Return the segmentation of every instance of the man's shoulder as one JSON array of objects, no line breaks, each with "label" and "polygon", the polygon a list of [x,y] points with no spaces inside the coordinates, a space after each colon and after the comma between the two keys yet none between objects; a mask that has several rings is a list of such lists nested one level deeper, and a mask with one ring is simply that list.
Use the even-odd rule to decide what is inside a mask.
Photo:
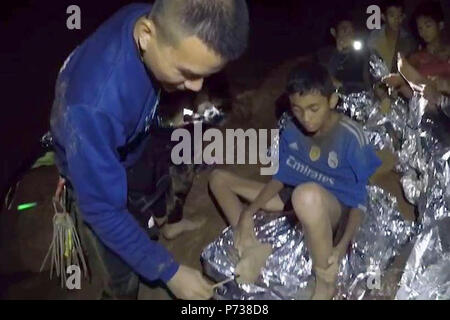
[{"label": "man's shoulder", "polygon": [[131,31],[132,25],[130,24],[145,12],[150,11],[151,6],[142,4],[132,4],[124,7],[119,10],[107,20],[101,24],[99,28],[82,42],[80,46],[75,49],[74,54],[74,58],[69,63],[70,76],[73,76],[78,79],[77,84],[85,83],[89,86],[89,80],[103,82],[109,78],[113,70],[121,67],[119,60],[129,55],[129,51],[132,46]]}]

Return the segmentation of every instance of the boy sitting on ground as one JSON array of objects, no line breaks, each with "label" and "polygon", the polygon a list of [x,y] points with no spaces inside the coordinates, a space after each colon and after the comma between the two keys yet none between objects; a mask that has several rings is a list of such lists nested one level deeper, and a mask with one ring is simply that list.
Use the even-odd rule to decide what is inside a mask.
[{"label": "boy sitting on ground", "polygon": [[[293,209],[302,227],[311,257],[316,277],[316,285],[312,299],[331,299],[334,295],[338,266],[358,228],[366,207],[366,187],[369,178],[380,164],[361,127],[347,117],[335,111],[338,98],[327,70],[319,64],[310,64],[305,66],[299,66],[290,74],[287,87],[293,118],[288,121],[280,136],[279,151],[279,170],[267,184],[245,179],[222,170],[215,170],[210,177],[210,187],[234,232],[234,242],[241,259],[236,269],[236,274],[242,275],[242,261],[249,263],[248,259],[253,259],[255,264],[264,263],[271,251],[257,240],[254,230],[253,215],[260,209],[277,212]],[[249,201],[250,205],[246,207],[242,204],[239,197]]]}]

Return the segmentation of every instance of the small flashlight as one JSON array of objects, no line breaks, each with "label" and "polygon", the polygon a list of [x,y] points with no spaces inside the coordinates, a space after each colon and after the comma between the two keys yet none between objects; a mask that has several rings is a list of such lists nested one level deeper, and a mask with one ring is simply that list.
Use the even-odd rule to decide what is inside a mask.
[{"label": "small flashlight", "polygon": [[354,41],[353,43],[353,47],[356,51],[360,51],[361,50],[363,45],[362,42],[357,40],[358,41]]},{"label": "small flashlight", "polygon": [[193,116],[194,114],[193,110],[192,110],[185,108],[183,110],[183,116]]}]

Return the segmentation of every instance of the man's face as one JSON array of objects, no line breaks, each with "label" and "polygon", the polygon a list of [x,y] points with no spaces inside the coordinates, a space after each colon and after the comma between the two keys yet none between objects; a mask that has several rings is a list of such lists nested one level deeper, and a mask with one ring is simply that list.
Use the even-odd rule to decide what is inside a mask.
[{"label": "man's face", "polygon": [[348,21],[343,21],[338,24],[336,31],[336,44],[338,51],[345,51],[351,48],[355,39],[355,31],[352,22]]},{"label": "man's face", "polygon": [[178,90],[189,90],[197,92],[201,90],[205,78],[221,70],[225,66],[226,61],[216,53],[210,49],[196,36],[188,36],[180,39],[173,44],[168,41],[163,41],[161,36],[158,36],[156,26],[148,20],[145,22],[148,27],[144,27],[140,29],[140,47],[143,52],[142,56],[144,64],[151,71],[153,75],[161,84],[166,91],[171,92]]},{"label": "man's face", "polygon": [[297,120],[299,121],[305,131],[309,134],[313,135],[319,132],[323,128],[326,121],[330,119],[330,113],[334,106],[330,102],[329,98],[316,91],[314,91],[301,95],[299,93],[291,94],[289,97],[292,111]]},{"label": "man's face", "polygon": [[386,22],[390,29],[394,31],[396,31],[400,30],[401,25],[404,19],[403,9],[400,7],[388,7],[386,11],[386,17],[385,15]]},{"label": "man's face", "polygon": [[426,17],[420,16],[417,20],[418,31],[421,38],[427,43],[429,43],[433,41],[438,37],[439,37],[439,26],[437,22],[433,19],[429,17]]}]

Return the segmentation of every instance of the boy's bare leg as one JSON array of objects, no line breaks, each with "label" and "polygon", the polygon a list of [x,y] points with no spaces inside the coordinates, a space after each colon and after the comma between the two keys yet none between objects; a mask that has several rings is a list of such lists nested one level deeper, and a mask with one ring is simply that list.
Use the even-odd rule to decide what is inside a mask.
[{"label": "boy's bare leg", "polygon": [[[325,189],[319,185],[314,183],[307,183],[297,187],[294,191],[292,197],[292,203],[296,214],[302,226],[305,236],[307,245],[312,258],[313,265],[313,269],[318,268],[328,269],[328,260],[331,255],[333,248],[333,231],[337,227],[342,211],[339,201],[330,193]],[[316,274],[316,287],[312,299],[331,299],[335,291],[335,285],[327,282]]]},{"label": "boy's bare leg", "polygon": [[[195,165],[191,164],[184,164],[182,165],[173,165],[169,166],[168,171],[170,179],[170,186],[166,191],[164,201],[166,214],[159,218],[155,214],[154,217],[156,223],[160,229],[162,234],[166,239],[171,240],[176,238],[185,232],[194,231],[200,228],[205,224],[206,220],[205,218],[191,220],[184,217],[183,212],[185,201],[191,189],[196,175],[195,170]],[[158,206],[158,210],[165,210],[159,206]]]},{"label": "boy's bare leg", "polygon": [[[216,169],[211,174],[209,178],[209,186],[217,201],[224,213],[230,225],[234,228],[238,223],[240,214],[244,208],[239,196],[250,202],[255,200],[266,184],[248,179],[242,178],[232,173],[220,169]],[[269,211],[282,211],[284,206],[284,205],[280,197],[277,195],[268,202],[263,209]]]},{"label": "boy's bare leg", "polygon": [[[218,169],[211,172],[209,183],[211,190],[222,209],[228,221],[233,228],[238,224],[240,214],[244,208],[238,196],[239,196],[250,202],[254,201],[266,184],[242,178],[236,175],[223,170]],[[265,264],[268,257],[271,253],[272,249],[270,244],[262,244],[257,240],[253,230],[251,230],[252,236],[245,244],[243,248],[237,248],[241,251],[241,259],[236,267],[236,273],[240,275],[239,280],[240,283],[251,283],[255,282]],[[263,209],[267,211],[283,211],[284,204],[279,196],[277,195],[267,203]]]},{"label": "boy's bare leg", "polygon": [[176,238],[180,235],[185,232],[192,231],[194,231],[201,228],[206,222],[206,218],[202,218],[194,221],[186,218],[184,218],[180,221],[172,224],[165,224],[162,228],[162,232],[164,237],[168,240],[172,240]]}]

